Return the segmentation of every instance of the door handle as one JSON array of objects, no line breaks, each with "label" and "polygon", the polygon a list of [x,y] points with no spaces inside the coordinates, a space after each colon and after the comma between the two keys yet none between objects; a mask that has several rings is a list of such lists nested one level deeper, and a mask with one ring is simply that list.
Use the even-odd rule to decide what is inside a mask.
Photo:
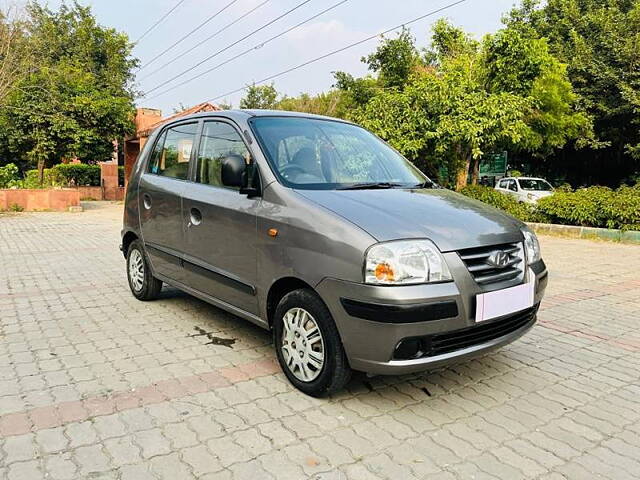
[{"label": "door handle", "polygon": [[151,196],[149,194],[145,193],[144,195],[143,193],[143,204],[145,209],[148,210],[151,208],[152,204],[151,200]]},{"label": "door handle", "polygon": [[190,210],[190,220],[188,226],[197,226],[201,224],[202,220],[202,214],[197,208],[193,207]]}]

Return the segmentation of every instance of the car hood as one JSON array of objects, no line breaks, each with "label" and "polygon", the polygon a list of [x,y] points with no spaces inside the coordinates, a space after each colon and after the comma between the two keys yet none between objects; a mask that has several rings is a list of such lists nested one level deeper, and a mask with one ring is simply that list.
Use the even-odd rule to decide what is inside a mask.
[{"label": "car hood", "polygon": [[299,189],[298,193],[319,205],[334,212],[367,232],[378,241],[415,238],[429,238],[444,252],[482,246],[522,241],[522,222],[494,208],[456,193],[443,189],[419,189],[415,190],[397,189],[371,190],[305,190]]}]

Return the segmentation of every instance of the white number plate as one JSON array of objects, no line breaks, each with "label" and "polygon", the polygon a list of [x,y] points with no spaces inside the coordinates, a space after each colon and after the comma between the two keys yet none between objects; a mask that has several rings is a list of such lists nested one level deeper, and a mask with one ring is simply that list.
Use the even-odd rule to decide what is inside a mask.
[{"label": "white number plate", "polygon": [[535,290],[535,277],[532,271],[529,276],[530,282],[517,286],[482,294],[476,295],[476,322],[481,322],[524,310],[533,306]]}]

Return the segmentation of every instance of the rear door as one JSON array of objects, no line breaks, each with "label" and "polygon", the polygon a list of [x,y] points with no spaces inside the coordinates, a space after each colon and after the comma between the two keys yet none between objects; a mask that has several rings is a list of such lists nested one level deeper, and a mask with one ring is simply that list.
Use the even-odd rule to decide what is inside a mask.
[{"label": "rear door", "polygon": [[231,123],[218,119],[204,121],[193,176],[194,181],[183,193],[183,222],[185,229],[186,251],[184,267],[188,285],[193,288],[253,314],[258,314],[256,291],[257,267],[256,243],[257,221],[256,215],[261,198],[249,198],[236,188],[225,187],[221,181],[221,159],[228,154],[240,154],[248,164],[251,158],[249,151],[240,134]]},{"label": "rear door", "polygon": [[146,251],[152,263],[154,272],[180,282],[184,280],[183,270],[180,258],[184,248],[184,237],[182,217],[182,195],[188,183],[189,167],[199,122],[188,122],[167,127],[158,137],[145,172],[141,176],[139,187],[139,207],[142,236]]}]

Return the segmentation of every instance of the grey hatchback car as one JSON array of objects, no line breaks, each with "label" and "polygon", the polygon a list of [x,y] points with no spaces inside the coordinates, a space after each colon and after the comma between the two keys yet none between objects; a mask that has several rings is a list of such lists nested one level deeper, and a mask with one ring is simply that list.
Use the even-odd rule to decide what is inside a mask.
[{"label": "grey hatchback car", "polygon": [[437,186],[391,147],[363,128],[338,119],[286,112],[240,110],[198,114],[165,124],[152,134],[136,162],[127,189],[121,247],[126,259],[128,280],[133,295],[140,300],[156,299],[164,282],[273,332],[277,358],[291,384],[308,395],[322,396],[343,388],[353,369],[371,374],[399,374],[420,371],[477,355],[515,340],[532,327],[548,278],[536,236],[522,222],[483,204]]}]

